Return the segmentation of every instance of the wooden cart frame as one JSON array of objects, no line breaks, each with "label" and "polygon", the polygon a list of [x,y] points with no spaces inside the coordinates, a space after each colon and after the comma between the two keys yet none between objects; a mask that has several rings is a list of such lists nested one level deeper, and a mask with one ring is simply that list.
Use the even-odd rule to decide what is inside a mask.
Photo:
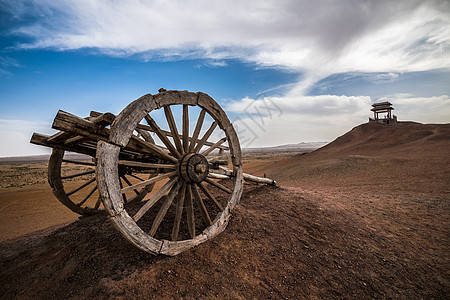
[{"label": "wooden cart frame", "polygon": [[[118,114],[92,112],[88,118],[81,118],[63,111],[57,112],[52,127],[60,131],[51,136],[34,133],[30,142],[53,148],[48,171],[49,183],[59,201],[78,214],[87,215],[106,210],[111,221],[126,239],[141,250],[154,254],[176,255],[214,237],[225,229],[232,211],[239,202],[241,197],[244,181],[276,185],[275,181],[246,174],[242,172],[242,155],[238,137],[229,119],[218,103],[206,94],[183,91],[168,91],[161,89],[157,95],[147,94],[131,103]],[[93,159],[88,162],[63,158],[66,151],[88,155]],[[85,179],[81,186],[72,186],[73,179]],[[198,117],[191,125],[190,115]],[[174,111],[178,112],[179,118],[175,117]],[[164,116],[158,118],[156,111]],[[214,137],[213,142],[207,140]]]}]

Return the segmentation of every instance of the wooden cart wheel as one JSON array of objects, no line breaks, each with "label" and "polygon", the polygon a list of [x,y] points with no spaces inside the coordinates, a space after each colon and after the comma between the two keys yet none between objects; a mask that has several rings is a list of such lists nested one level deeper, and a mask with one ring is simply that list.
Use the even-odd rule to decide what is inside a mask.
[{"label": "wooden cart wheel", "polygon": [[[193,93],[185,91],[163,91],[156,95],[146,95],[128,105],[117,117],[111,127],[109,142],[99,141],[97,148],[97,173],[99,190],[111,221],[127,240],[144,251],[155,254],[175,255],[214,237],[225,229],[232,210],[238,204],[242,192],[243,178],[241,164],[241,151],[237,135],[225,113],[213,99],[204,93]],[[124,188],[120,186],[119,171],[121,166],[154,172],[154,177]],[[145,154],[152,153],[154,157],[161,159],[158,163],[148,162],[143,159],[125,161],[119,159],[119,154],[125,146],[130,144],[139,145]],[[232,171],[225,175],[218,175],[213,173],[208,157],[220,151],[227,154],[232,165]],[[155,184],[155,190],[141,202],[133,203],[126,203],[121,195],[150,184]],[[136,133],[142,133],[155,135],[156,145],[145,141]],[[198,113],[198,119],[192,123],[190,118]],[[173,117],[178,113],[179,118]]]},{"label": "wooden cart wheel", "polygon": [[[59,201],[74,212],[83,215],[91,215],[104,210],[97,184],[95,163],[91,161],[70,160],[64,159],[65,150],[53,148],[48,167],[48,180],[54,194]],[[140,174],[134,170],[122,165],[119,169],[119,182],[121,187],[132,185],[131,181],[139,180],[140,181],[145,181],[145,174]],[[127,197],[124,193],[122,197],[125,202],[136,202],[142,200],[152,189],[154,185],[147,185],[145,188],[133,189],[135,195]],[[154,143],[153,139],[149,136],[146,136],[148,142]],[[155,174],[150,174],[150,179]]]},{"label": "wooden cart wheel", "polygon": [[82,215],[88,215],[96,213],[101,207],[101,200],[97,188],[95,172],[96,172],[95,165],[93,162],[70,160],[65,160],[64,155],[65,151],[60,149],[54,148],[50,157],[48,169],[48,180],[54,194],[60,202],[73,211]]}]

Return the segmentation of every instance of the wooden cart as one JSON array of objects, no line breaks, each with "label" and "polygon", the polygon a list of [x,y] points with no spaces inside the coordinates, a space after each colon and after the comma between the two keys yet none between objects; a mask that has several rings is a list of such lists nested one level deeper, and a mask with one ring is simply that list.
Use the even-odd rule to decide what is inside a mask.
[{"label": "wooden cart", "polygon": [[[176,255],[215,236],[224,230],[227,225],[231,212],[240,201],[244,181],[276,185],[274,180],[243,174],[241,150],[237,134],[225,113],[215,101],[204,92],[168,91],[161,89],[157,95],[147,94],[132,102],[116,116],[110,113],[91,112],[89,117],[81,118],[63,111],[57,112],[52,128],[60,131],[51,136],[34,133],[30,142],[53,148],[48,167],[48,180],[57,199],[74,212],[84,216],[106,210],[112,222],[125,238],[141,250],[154,254]],[[74,152],[88,156],[92,160],[68,159],[64,152]],[[191,122],[191,118],[197,118],[196,122]]]}]

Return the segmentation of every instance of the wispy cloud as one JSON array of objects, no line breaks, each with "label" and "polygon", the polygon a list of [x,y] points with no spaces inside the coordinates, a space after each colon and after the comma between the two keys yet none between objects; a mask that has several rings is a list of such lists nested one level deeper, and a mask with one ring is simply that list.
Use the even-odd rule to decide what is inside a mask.
[{"label": "wispy cloud", "polygon": [[31,23],[12,29],[11,33],[24,35],[33,38],[33,42],[21,44],[21,48],[50,48],[59,50],[93,48],[110,55],[129,55],[138,54],[144,57],[164,57],[171,59],[190,57],[204,57],[216,59],[236,58],[267,66],[281,66],[308,73],[312,83],[330,74],[355,71],[366,72],[399,72],[425,70],[450,66],[450,5],[448,1],[373,1],[369,0],[353,1],[232,1],[136,1],[110,1],[70,0],[62,1],[41,0],[37,1],[21,1],[8,9],[16,17],[35,13]]}]

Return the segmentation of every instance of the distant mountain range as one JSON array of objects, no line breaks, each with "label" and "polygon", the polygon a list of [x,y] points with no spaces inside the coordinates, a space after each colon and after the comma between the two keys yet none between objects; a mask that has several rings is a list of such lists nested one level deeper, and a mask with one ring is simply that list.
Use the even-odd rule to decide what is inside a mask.
[{"label": "distant mountain range", "polygon": [[[300,142],[302,143],[284,145],[269,147],[247,148],[242,149],[244,153],[254,153],[277,152],[310,152],[322,147],[326,145],[328,142]],[[24,162],[45,161],[49,161],[50,154],[45,154],[43,155],[22,156],[8,157],[0,157],[0,162]],[[88,156],[80,154],[74,153],[67,153],[65,156],[66,159],[79,160],[83,160],[90,159]]]}]

